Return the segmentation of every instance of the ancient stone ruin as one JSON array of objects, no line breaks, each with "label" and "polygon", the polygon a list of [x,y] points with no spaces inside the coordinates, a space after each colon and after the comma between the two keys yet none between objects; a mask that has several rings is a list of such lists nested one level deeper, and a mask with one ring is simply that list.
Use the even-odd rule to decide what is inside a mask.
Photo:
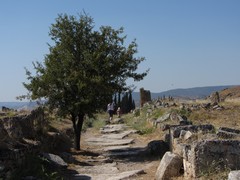
[{"label": "ancient stone ruin", "polygon": [[220,101],[220,97],[219,92],[215,92],[210,95],[210,99],[212,103],[219,103]]},{"label": "ancient stone ruin", "polygon": [[18,166],[23,160],[26,154],[32,153],[37,151],[39,146],[39,142],[33,140],[38,132],[42,131],[45,123],[43,109],[39,108],[40,109],[33,110],[30,114],[13,116],[14,117],[4,117],[0,119],[0,177],[7,179],[12,170]]},{"label": "ancient stone ruin", "polygon": [[142,108],[143,104],[145,104],[147,102],[151,101],[151,94],[149,90],[144,90],[144,88],[140,88],[140,104]]},{"label": "ancient stone ruin", "polygon": [[[154,126],[166,132],[165,137],[165,142],[168,142],[170,149],[162,158],[155,176],[156,180],[168,179],[180,175],[187,179],[196,179],[207,173],[216,169],[223,170],[229,169],[234,170],[239,170],[240,168],[240,130],[223,127],[216,129],[212,124],[193,125],[190,120],[183,116],[182,117],[175,112],[167,113],[158,118],[154,119],[149,118],[148,121]],[[150,110],[154,111],[154,109],[163,108],[162,103],[158,103],[154,105],[148,102]],[[213,110],[216,103],[215,101],[214,104],[207,105]],[[183,108],[191,110],[190,108],[197,108],[195,107],[186,107],[188,106],[180,107],[178,108]],[[175,123],[175,125],[168,124],[168,122]],[[200,106],[198,108],[206,108]]]}]

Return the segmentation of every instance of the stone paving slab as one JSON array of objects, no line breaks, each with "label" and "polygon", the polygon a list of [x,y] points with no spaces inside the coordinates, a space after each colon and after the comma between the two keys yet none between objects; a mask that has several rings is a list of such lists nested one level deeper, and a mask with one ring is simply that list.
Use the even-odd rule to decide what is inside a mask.
[{"label": "stone paving slab", "polygon": [[132,144],[134,141],[134,139],[123,139],[119,140],[109,139],[100,139],[103,141],[92,141],[94,142],[88,141],[87,143],[91,145],[100,146],[118,146]]},{"label": "stone paving slab", "polygon": [[143,174],[144,172],[144,170],[142,169],[138,170],[135,170],[122,172],[120,173],[112,174],[108,173],[104,174],[105,173],[97,174],[77,174],[72,178],[75,180],[81,180],[79,179],[84,180],[120,180],[127,179],[131,177],[136,176],[139,174]]},{"label": "stone paving slab", "polygon": [[127,130],[129,131],[125,131],[121,133],[115,134],[106,134],[99,137],[96,137],[88,138],[84,141],[89,142],[111,142],[113,139],[116,140],[122,139],[129,135],[133,133],[134,133],[138,132],[134,130]]},{"label": "stone paving slab", "polygon": [[118,150],[120,151],[116,151],[116,150],[109,153],[103,154],[103,155],[107,157],[107,156],[110,157],[125,157],[136,156],[140,156],[146,154],[147,152],[146,148],[129,148],[131,149],[127,149],[122,151]]},{"label": "stone paving slab", "polygon": [[84,141],[89,145],[98,149],[96,150],[104,153],[102,155],[103,158],[95,158],[86,160],[87,163],[91,162],[92,163],[102,163],[97,165],[91,166],[78,166],[78,165],[74,168],[79,174],[74,175],[72,179],[77,180],[77,179],[96,180],[118,180],[127,179],[133,176],[144,173],[144,170],[139,167],[135,168],[135,170],[125,169],[127,170],[123,172],[118,169],[118,164],[110,157],[122,157],[140,155],[140,157],[145,150],[145,147],[131,147],[135,145],[129,145],[134,143],[134,139],[130,138],[125,138],[129,135],[138,131],[134,130],[125,130],[129,127],[124,124],[110,124],[112,125],[107,125],[100,129],[102,135],[85,139]]},{"label": "stone paving slab", "polygon": [[116,162],[112,162],[114,163],[109,163],[93,166],[75,166],[76,171],[81,174],[93,174],[91,175],[96,174],[114,174],[119,173],[119,170],[118,170]]},{"label": "stone paving slab", "polygon": [[110,146],[102,148],[101,150],[106,152],[107,151],[122,151],[123,150],[132,147],[129,145],[126,145],[122,146]]},{"label": "stone paving slab", "polygon": [[118,132],[122,131],[128,127],[124,124],[115,124],[113,125],[107,125],[100,129],[100,131],[102,134],[115,133],[120,133]]},{"label": "stone paving slab", "polygon": [[115,139],[122,139],[129,135],[138,132],[135,130],[129,130],[125,131],[121,132],[123,133],[115,134],[106,134],[101,136],[102,138]]}]

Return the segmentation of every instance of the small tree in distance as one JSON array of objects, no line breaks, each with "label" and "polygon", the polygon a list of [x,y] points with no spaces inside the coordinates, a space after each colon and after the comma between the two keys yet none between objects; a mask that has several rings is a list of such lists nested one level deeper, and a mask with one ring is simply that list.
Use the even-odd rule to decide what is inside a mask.
[{"label": "small tree in distance", "polygon": [[58,16],[55,23],[51,25],[49,34],[54,43],[49,46],[49,54],[46,55],[43,63],[38,62],[34,63],[35,75],[26,69],[28,83],[23,83],[24,87],[29,91],[29,95],[32,100],[43,98],[47,100],[50,110],[56,109],[60,116],[70,116],[72,121],[75,135],[75,149],[80,150],[81,131],[85,115],[92,116],[99,110],[106,106],[107,103],[112,100],[114,93],[126,91],[131,88],[126,83],[127,78],[132,78],[136,81],[142,80],[147,74],[148,70],[142,73],[136,73],[139,64],[146,59],[144,57],[136,58],[134,56],[137,52],[137,45],[134,39],[127,47],[124,43],[126,36],[122,36],[123,32],[123,28],[115,30],[109,26],[101,26],[99,30],[94,30],[94,25],[93,18],[85,14],[81,15],[77,17],[64,14]]}]

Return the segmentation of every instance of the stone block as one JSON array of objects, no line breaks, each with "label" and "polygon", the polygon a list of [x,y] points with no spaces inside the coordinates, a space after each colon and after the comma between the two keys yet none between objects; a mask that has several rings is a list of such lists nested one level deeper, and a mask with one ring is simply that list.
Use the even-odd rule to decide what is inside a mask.
[{"label": "stone block", "polygon": [[240,169],[240,155],[239,157],[240,151],[240,141],[238,140],[203,140],[192,145],[190,149],[189,148],[187,152],[185,152],[186,155],[184,159],[186,160],[184,169],[187,176],[194,177],[194,178],[198,177],[206,172],[209,172],[209,168],[216,169],[216,168],[221,169],[229,168],[232,169]]},{"label": "stone block", "polygon": [[193,132],[199,132],[197,131],[206,132],[212,131],[214,130],[214,126],[210,124],[205,124],[207,125],[194,125],[178,126],[172,126],[170,127],[170,131],[172,138],[178,138],[182,130]]},{"label": "stone block", "polygon": [[240,170],[236,170],[234,171],[230,171],[230,173],[228,175],[228,180],[240,180]]},{"label": "stone block", "polygon": [[180,175],[183,163],[182,158],[178,155],[170,152],[166,152],[161,161],[158,167],[155,177],[156,180],[167,180]]},{"label": "stone block", "polygon": [[217,136],[221,138],[228,139],[239,138],[240,136],[240,130],[238,130],[230,128],[224,127],[220,127],[217,133]]}]

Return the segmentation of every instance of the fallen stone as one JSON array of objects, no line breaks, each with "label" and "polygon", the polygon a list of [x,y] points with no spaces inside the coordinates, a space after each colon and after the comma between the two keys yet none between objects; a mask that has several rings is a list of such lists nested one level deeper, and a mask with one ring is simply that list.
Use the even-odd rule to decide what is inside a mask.
[{"label": "fallen stone", "polygon": [[168,150],[169,152],[169,145],[165,142],[162,140],[155,140],[150,142],[149,142],[147,146],[147,150],[150,155],[158,155],[156,156],[162,157]]},{"label": "fallen stone", "polygon": [[171,177],[175,177],[180,175],[180,171],[182,167],[183,163],[182,158],[179,156],[170,152],[166,152],[161,161],[158,167],[155,177],[156,180],[160,180],[171,179]]},{"label": "fallen stone", "polygon": [[41,155],[48,160],[53,164],[58,166],[61,167],[67,167],[68,165],[61,157],[53,154],[47,153],[42,153]]},{"label": "fallen stone", "polygon": [[73,162],[75,160],[72,155],[72,154],[66,152],[63,152],[60,154],[61,158],[64,158],[62,159],[68,162]]},{"label": "fallen stone", "polygon": [[230,171],[230,173],[228,175],[228,180],[239,180],[240,178],[240,170],[236,170],[234,171]]},{"label": "fallen stone", "polygon": [[184,140],[186,140],[192,137],[193,133],[189,131],[181,130],[180,135],[179,137]]},{"label": "fallen stone", "polygon": [[236,129],[229,128],[225,127],[220,127],[217,133],[218,137],[228,139],[240,137],[240,130]]},{"label": "fallen stone", "polygon": [[111,133],[119,133],[119,132],[124,130],[126,127],[124,124],[116,124],[114,125],[107,125],[100,129],[100,131],[102,134]]},{"label": "fallen stone", "polygon": [[171,133],[173,137],[174,138],[178,138],[180,136],[180,132],[183,130],[192,132],[196,132],[200,131],[205,132],[209,132],[214,130],[214,126],[210,124],[206,124],[204,125],[194,125],[178,126],[170,126]]},{"label": "fallen stone", "polygon": [[222,130],[218,130],[217,135],[219,138],[228,139],[232,139],[240,137],[240,134],[235,133],[231,132],[224,131]]},{"label": "fallen stone", "polygon": [[219,130],[226,131],[226,132],[230,132],[238,134],[240,134],[240,130],[236,129],[229,128],[225,127],[220,127]]},{"label": "fallen stone", "polygon": [[168,113],[162,116],[155,121],[158,123],[163,122],[169,119],[170,119],[170,113]]}]

